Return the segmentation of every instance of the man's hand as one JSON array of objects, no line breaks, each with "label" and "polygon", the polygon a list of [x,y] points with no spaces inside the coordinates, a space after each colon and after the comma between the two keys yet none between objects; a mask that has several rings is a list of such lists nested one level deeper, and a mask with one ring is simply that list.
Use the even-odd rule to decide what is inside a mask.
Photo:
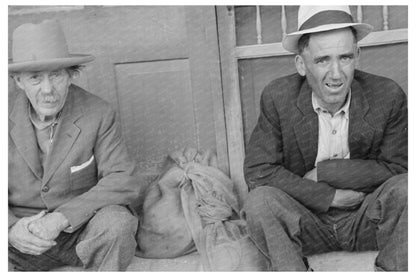
[{"label": "man's hand", "polygon": [[33,221],[28,224],[28,230],[33,234],[42,239],[47,240],[54,240],[65,228],[69,226],[69,222],[62,213],[57,212],[53,212],[47,214],[44,216]]},{"label": "man's hand", "polygon": [[331,207],[344,208],[352,208],[358,206],[363,201],[365,197],[365,193],[352,190],[344,189],[336,189],[335,194]]},{"label": "man's hand", "polygon": [[315,168],[305,174],[303,178],[306,179],[307,179],[317,182],[317,169],[315,166]]},{"label": "man's hand", "polygon": [[8,243],[21,252],[26,254],[35,255],[39,255],[43,253],[48,250],[56,244],[53,240],[45,240],[38,237],[34,235],[28,230],[28,226],[32,221],[37,220],[41,218],[45,215],[45,211],[43,211],[38,214],[31,217],[22,218],[18,221],[9,229],[8,234]]}]

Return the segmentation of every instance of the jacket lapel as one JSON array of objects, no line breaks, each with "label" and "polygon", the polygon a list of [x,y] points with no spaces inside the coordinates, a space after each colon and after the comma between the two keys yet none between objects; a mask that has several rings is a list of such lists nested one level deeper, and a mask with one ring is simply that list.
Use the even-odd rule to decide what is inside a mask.
[{"label": "jacket lapel", "polygon": [[350,151],[350,159],[362,158],[364,154],[366,154],[371,146],[375,130],[365,119],[366,114],[369,110],[369,104],[365,96],[366,92],[359,84],[355,79],[352,84],[351,94],[351,102],[349,112],[349,116],[350,120],[349,124],[348,139]]},{"label": "jacket lapel", "polygon": [[305,169],[307,171],[313,168],[316,158],[317,154],[318,140],[318,131],[319,133],[318,124],[318,118],[313,108],[311,101],[311,89],[305,80],[301,88],[297,101],[297,105],[299,109],[302,113],[302,119],[293,127],[296,138],[297,143],[303,157]]},{"label": "jacket lapel", "polygon": [[28,112],[29,106],[29,102],[24,92],[19,92],[19,94],[16,98],[15,104],[12,111],[10,115],[10,119],[14,124],[14,126],[10,126],[10,135],[18,151],[34,174],[40,181],[42,174],[42,169],[40,163],[38,146],[36,136],[32,125],[29,118]]},{"label": "jacket lapel", "polygon": [[77,101],[71,92],[73,87],[70,87],[69,90],[65,105],[62,111],[60,122],[58,123],[56,133],[54,137],[53,142],[51,146],[50,152],[45,162],[45,167],[43,179],[44,183],[48,182],[57,169],[62,163],[67,156],[72,147],[79,136],[80,130],[75,124],[75,121],[83,115],[80,103],[77,103]]}]

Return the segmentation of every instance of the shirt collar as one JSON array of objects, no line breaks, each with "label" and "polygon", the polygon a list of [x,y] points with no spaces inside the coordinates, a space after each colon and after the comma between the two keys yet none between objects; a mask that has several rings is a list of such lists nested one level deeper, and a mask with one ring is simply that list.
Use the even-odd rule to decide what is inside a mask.
[{"label": "shirt collar", "polygon": [[[343,113],[346,117],[348,120],[349,116],[349,110],[351,99],[351,89],[350,89],[347,95],[347,100],[344,105],[340,108],[340,110],[335,113],[334,116],[338,114]],[[327,109],[324,108],[319,105],[316,94],[312,90],[312,105],[315,112],[319,115],[320,112],[328,112]]]}]

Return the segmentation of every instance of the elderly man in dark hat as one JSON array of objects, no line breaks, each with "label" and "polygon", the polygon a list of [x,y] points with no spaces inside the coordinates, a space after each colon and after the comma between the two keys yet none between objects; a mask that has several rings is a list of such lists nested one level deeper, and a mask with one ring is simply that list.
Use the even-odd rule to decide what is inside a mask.
[{"label": "elderly man in dark hat", "polygon": [[13,35],[12,60],[9,64],[9,70],[19,89],[15,101],[10,108],[9,121],[9,178],[8,183],[9,229],[8,233],[9,251],[9,261],[17,270],[30,271],[42,271],[66,265],[79,266],[93,270],[125,270],[134,256],[136,244],[135,237],[137,219],[128,206],[138,195],[139,187],[133,176],[135,165],[129,158],[121,134],[120,127],[109,104],[71,83],[79,73],[82,64],[92,61],[92,56],[69,53],[64,35],[57,21],[46,20],[39,24],[24,24],[15,29]]},{"label": "elderly man in dark hat", "polygon": [[407,258],[407,96],[396,83],[389,79],[356,70],[360,52],[357,43],[373,29],[370,25],[353,22],[348,6],[300,6],[298,17],[298,31],[284,36],[283,47],[289,51],[295,53],[295,64],[298,73],[273,80],[262,92],[260,115],[247,147],[245,162],[245,178],[251,190],[245,203],[243,211],[247,219],[250,236],[262,252],[269,257],[273,271],[302,271],[308,269],[306,255],[339,250],[354,251],[377,250],[379,254],[375,262],[375,270],[406,271],[408,267]]}]

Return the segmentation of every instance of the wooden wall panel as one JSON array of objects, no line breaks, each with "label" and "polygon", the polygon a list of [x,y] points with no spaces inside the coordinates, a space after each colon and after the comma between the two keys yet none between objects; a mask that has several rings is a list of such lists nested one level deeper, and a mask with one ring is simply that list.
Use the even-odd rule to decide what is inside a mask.
[{"label": "wooden wall panel", "polygon": [[128,147],[130,152],[138,163],[141,171],[149,174],[157,172],[158,166],[164,161],[166,154],[178,148],[189,146],[196,147],[197,136],[195,122],[195,118],[188,59],[179,60],[159,61],[122,64],[115,65],[120,116],[123,129],[123,134],[127,141]]},{"label": "wooden wall panel", "polygon": [[282,56],[278,57],[239,60],[238,66],[239,70],[239,78],[241,98],[243,119],[244,139],[245,146],[247,145],[249,137],[257,122],[260,110],[260,100],[261,94],[264,88],[268,83],[277,78],[283,76],[296,72],[293,56]]}]

